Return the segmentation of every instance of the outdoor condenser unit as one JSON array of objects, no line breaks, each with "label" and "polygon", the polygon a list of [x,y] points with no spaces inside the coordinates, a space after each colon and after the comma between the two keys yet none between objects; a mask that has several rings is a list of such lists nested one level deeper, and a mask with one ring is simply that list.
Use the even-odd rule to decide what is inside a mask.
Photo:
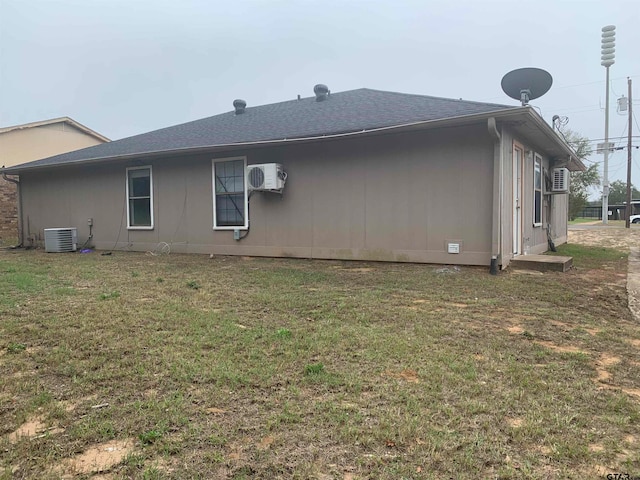
[{"label": "outdoor condenser unit", "polygon": [[45,249],[46,252],[54,252],[58,253],[63,252],[75,252],[77,249],[77,228],[73,227],[67,228],[54,228],[44,229]]},{"label": "outdoor condenser unit", "polygon": [[561,193],[569,193],[569,183],[570,177],[568,168],[556,168],[552,170],[552,188],[550,193],[558,194]]}]

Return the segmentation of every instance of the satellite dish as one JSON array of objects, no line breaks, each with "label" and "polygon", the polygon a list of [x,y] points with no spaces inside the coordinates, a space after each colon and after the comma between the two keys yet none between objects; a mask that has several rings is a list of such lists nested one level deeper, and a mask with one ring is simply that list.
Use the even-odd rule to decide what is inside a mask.
[{"label": "satellite dish", "polygon": [[502,77],[501,85],[504,92],[511,98],[522,101],[522,106],[528,105],[529,101],[540,97],[547,93],[551,87],[553,82],[552,76],[546,71],[538,68],[522,68],[511,71]]}]

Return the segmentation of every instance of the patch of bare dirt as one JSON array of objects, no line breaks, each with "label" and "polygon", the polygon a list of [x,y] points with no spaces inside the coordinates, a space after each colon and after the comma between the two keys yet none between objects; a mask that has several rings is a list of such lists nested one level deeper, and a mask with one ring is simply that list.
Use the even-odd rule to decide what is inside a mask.
[{"label": "patch of bare dirt", "polygon": [[572,328],[566,323],[561,321],[555,320],[551,320],[548,322],[552,325],[556,327],[560,327],[566,330],[570,330]]},{"label": "patch of bare dirt", "polygon": [[420,383],[417,372],[414,370],[408,369],[398,372],[386,371],[382,373],[382,376],[405,380],[410,383]]},{"label": "patch of bare dirt", "polygon": [[596,381],[604,383],[608,381],[611,377],[611,374],[605,369],[620,362],[620,358],[610,355],[604,352],[596,362],[596,368],[597,376]]},{"label": "patch of bare dirt", "polygon": [[42,432],[46,430],[46,426],[42,415],[28,420],[24,423],[16,430],[10,434],[8,438],[10,443],[15,443],[21,439],[25,437],[29,438],[33,437]]},{"label": "patch of bare dirt", "polygon": [[533,448],[538,451],[544,455],[549,455],[552,453],[552,449],[547,446],[543,445],[537,445]]},{"label": "patch of bare dirt", "polygon": [[359,273],[367,273],[375,270],[373,269],[375,268],[367,267],[353,267],[353,268],[338,266],[334,266],[335,269],[338,270],[346,272]]},{"label": "patch of bare dirt", "polygon": [[[167,473],[172,473],[178,470],[177,464],[177,460],[174,459],[172,462],[164,458],[161,458],[154,460],[153,465],[157,469]],[[94,475],[91,480],[96,479]]]},{"label": "patch of bare dirt", "polygon": [[18,371],[13,373],[8,377],[15,379],[19,379],[35,375],[38,373],[34,370],[28,370],[26,371]]},{"label": "patch of bare dirt", "polygon": [[148,399],[150,399],[157,398],[158,394],[158,393],[157,389],[150,388],[152,389],[148,389],[143,392],[143,396]]},{"label": "patch of bare dirt", "polygon": [[606,367],[614,365],[620,363],[621,359],[618,357],[606,353],[602,353],[598,361],[598,363]]},{"label": "patch of bare dirt", "polygon": [[567,345],[557,345],[552,342],[548,341],[536,341],[535,343],[539,344],[551,350],[562,353],[580,353],[586,354],[588,353],[582,350],[578,347]]},{"label": "patch of bare dirt", "polygon": [[517,269],[515,268],[511,270],[510,274],[521,275],[540,276],[545,275],[543,274],[545,273],[533,270]]},{"label": "patch of bare dirt", "polygon": [[514,418],[508,418],[507,421],[508,425],[513,428],[520,428],[524,424],[524,420],[522,418],[516,417]]},{"label": "patch of bare dirt", "polygon": [[603,369],[597,369],[597,374],[596,381],[598,382],[605,383],[611,378],[611,374],[605,370]]},{"label": "patch of bare dirt", "polygon": [[270,448],[270,447],[273,443],[275,439],[273,436],[266,436],[259,441],[256,446],[258,450],[266,450]]},{"label": "patch of bare dirt", "polygon": [[611,468],[608,468],[601,465],[597,465],[595,466],[594,467],[593,472],[599,479],[599,477],[603,477],[608,474],[611,473]]},{"label": "patch of bare dirt", "polygon": [[246,455],[244,453],[244,449],[242,445],[238,443],[233,443],[229,445],[230,452],[226,457],[232,461],[239,461],[244,459]]},{"label": "patch of bare dirt", "polygon": [[206,411],[209,414],[216,415],[220,415],[226,413],[226,411],[225,410],[213,407],[209,407],[211,408],[207,408]]},{"label": "patch of bare dirt", "polygon": [[640,389],[625,388],[621,388],[622,391],[628,395],[640,398]]},{"label": "patch of bare dirt", "polygon": [[77,456],[64,460],[54,468],[54,472],[64,476],[73,475],[84,475],[109,471],[112,468],[120,463],[129,455],[134,451],[134,439],[131,438],[122,440],[114,440],[93,446]]},{"label": "patch of bare dirt", "polygon": [[61,400],[60,405],[66,412],[73,412],[77,407],[77,405],[78,404],[67,401],[62,401]]},{"label": "patch of bare dirt", "polygon": [[525,329],[518,325],[513,325],[515,326],[508,327],[507,330],[512,334],[520,334],[524,333]]},{"label": "patch of bare dirt", "polygon": [[589,451],[593,452],[595,453],[604,451],[604,447],[603,445],[599,443],[594,443],[596,444],[590,444],[588,447]]}]

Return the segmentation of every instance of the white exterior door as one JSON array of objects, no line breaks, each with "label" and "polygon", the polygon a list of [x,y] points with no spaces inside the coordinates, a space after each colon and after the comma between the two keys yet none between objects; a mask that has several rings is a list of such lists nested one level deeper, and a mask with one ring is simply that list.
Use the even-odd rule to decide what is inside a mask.
[{"label": "white exterior door", "polygon": [[513,255],[517,256],[522,254],[522,184],[523,162],[524,152],[523,148],[517,145],[514,145],[513,152]]}]

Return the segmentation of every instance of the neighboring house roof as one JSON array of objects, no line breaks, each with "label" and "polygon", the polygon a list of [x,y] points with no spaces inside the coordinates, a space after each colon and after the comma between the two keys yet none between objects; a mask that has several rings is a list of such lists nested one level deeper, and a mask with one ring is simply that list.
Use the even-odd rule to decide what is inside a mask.
[{"label": "neighboring house roof", "polygon": [[87,134],[103,142],[109,142],[110,140],[106,137],[79,123],[69,117],[62,117],[53,119],[6,127],[0,128],[0,134],[7,133],[16,130],[20,130],[62,123],[66,123]]},{"label": "neighboring house roof", "polygon": [[[17,173],[28,169],[122,158],[132,158],[153,154],[202,150],[208,148],[279,142],[369,132],[398,127],[417,125],[444,120],[465,118],[513,112],[534,111],[529,107],[513,106],[382,91],[364,88],[332,94],[325,101],[318,101],[313,97],[248,108],[240,115],[234,111],[63,154],[5,169],[7,173]],[[547,126],[549,131],[545,138],[559,137]],[[571,151],[567,145],[567,156]],[[541,119],[541,124],[547,124]]]}]

